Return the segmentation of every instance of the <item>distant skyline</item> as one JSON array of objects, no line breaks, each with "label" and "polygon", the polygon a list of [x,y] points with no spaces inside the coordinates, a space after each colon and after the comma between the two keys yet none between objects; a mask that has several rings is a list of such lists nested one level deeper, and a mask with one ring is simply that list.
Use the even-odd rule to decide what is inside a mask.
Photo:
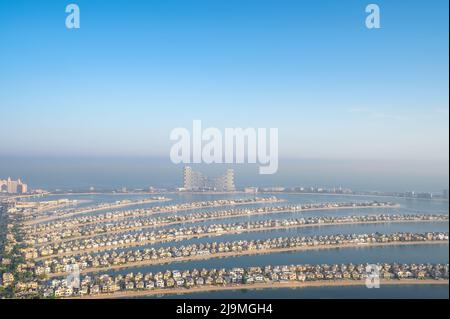
[{"label": "distant skyline", "polygon": [[[192,165],[193,168],[200,170],[209,176],[216,177],[222,174],[228,168],[235,168],[235,183],[237,187],[256,186],[279,186],[292,187],[296,186],[347,187],[355,190],[378,191],[409,191],[442,193],[442,190],[449,188],[448,163],[432,161],[374,160],[344,160],[303,159],[299,160],[280,160],[280,170],[275,175],[259,175],[257,166],[245,164],[235,165]],[[106,189],[119,188],[123,186],[141,188],[146,188],[150,186],[161,187],[179,187],[183,185],[183,165],[175,165],[165,158],[129,157],[4,157],[0,158],[0,177],[22,178],[31,188],[64,189],[74,189],[94,187]]]},{"label": "distant skyline", "polygon": [[[448,0],[375,1],[381,8],[381,30],[370,30],[365,27],[365,7],[372,1],[294,1],[182,0],[126,1],[74,0],[14,1],[0,0],[0,113],[3,121],[0,127],[0,156],[5,164],[11,158],[58,157],[135,157],[168,158],[172,143],[168,136],[174,127],[191,128],[193,119],[200,119],[206,127],[279,127],[279,155],[284,160],[377,161],[381,163],[403,163],[403,169],[415,176],[448,179],[449,127],[448,56]],[[81,28],[76,30],[65,29],[65,5],[77,3],[81,11]],[[390,164],[386,164],[385,172],[391,172]]]}]

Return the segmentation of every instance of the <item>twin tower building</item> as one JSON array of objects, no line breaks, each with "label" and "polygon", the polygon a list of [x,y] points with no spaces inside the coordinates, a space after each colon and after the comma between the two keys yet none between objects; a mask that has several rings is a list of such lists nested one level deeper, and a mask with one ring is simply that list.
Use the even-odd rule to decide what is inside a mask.
[{"label": "twin tower building", "polygon": [[28,189],[27,188],[27,184],[23,183],[20,179],[16,180],[12,180],[9,176],[9,178],[5,180],[0,179],[0,192],[4,192],[14,194],[22,194],[27,193]]},{"label": "twin tower building", "polygon": [[188,191],[195,191],[210,190],[215,191],[230,192],[235,191],[234,178],[234,169],[228,169],[225,174],[225,175],[212,179],[209,178],[202,173],[194,170],[190,167],[186,166],[183,171],[184,183],[184,189]]}]

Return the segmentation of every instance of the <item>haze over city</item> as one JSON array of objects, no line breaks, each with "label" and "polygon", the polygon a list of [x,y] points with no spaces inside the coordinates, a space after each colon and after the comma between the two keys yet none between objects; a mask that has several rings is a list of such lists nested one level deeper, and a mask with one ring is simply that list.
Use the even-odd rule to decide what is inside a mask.
[{"label": "haze over city", "polygon": [[[449,3],[445,0],[378,1],[354,0],[157,0],[145,1],[113,0],[0,0],[0,299],[146,299],[145,307],[179,318],[189,314],[207,318],[288,313],[284,319],[304,308],[299,299],[321,299],[312,311],[338,308],[325,306],[325,299],[448,299],[449,291]],[[101,313],[118,305],[127,317],[136,307],[111,302]]]}]

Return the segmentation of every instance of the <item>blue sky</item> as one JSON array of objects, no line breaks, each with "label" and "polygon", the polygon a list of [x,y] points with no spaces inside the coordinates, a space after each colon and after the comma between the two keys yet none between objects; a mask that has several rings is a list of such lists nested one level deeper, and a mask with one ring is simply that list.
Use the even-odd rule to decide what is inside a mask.
[{"label": "blue sky", "polygon": [[[330,1],[198,0],[106,1],[90,0],[68,1],[52,0],[42,1],[0,0],[0,152],[1,156],[147,156],[168,157],[170,147],[169,132],[176,127],[191,127],[193,119],[201,119],[205,127],[279,127],[280,156],[284,158],[369,159],[415,160],[448,162],[449,129],[448,116],[448,1],[377,1],[381,9],[381,30],[365,29],[365,7],[370,1]],[[78,31],[65,29],[65,5],[77,2],[81,11],[81,27]]]}]

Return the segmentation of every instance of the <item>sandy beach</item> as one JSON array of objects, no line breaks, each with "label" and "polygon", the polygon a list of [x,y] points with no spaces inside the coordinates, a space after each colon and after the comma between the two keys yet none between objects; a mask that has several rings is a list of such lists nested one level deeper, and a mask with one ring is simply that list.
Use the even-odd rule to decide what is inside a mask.
[{"label": "sandy beach", "polygon": [[[351,206],[337,207],[315,208],[310,208],[306,209],[296,210],[291,209],[278,211],[276,210],[271,210],[264,212],[259,212],[251,213],[243,215],[238,215],[220,216],[212,218],[203,218],[195,220],[189,221],[174,222],[163,224],[156,226],[145,226],[141,228],[161,227],[169,225],[181,224],[186,223],[203,221],[225,219],[237,217],[244,217],[262,215],[270,214],[289,213],[305,213],[317,211],[337,210],[348,209],[366,209],[389,208],[397,208],[401,205],[395,204],[396,205],[382,207],[372,206],[363,206],[359,207]],[[71,226],[64,227],[64,229],[70,229],[92,225],[94,224],[114,222],[129,218],[137,217],[139,216],[129,216],[125,217],[121,217],[108,220],[89,222]],[[170,211],[164,211],[148,214],[145,216],[149,216],[157,214],[164,213],[177,212],[172,210]],[[37,232],[34,234],[44,234],[52,231],[43,231]],[[279,201],[269,201],[265,203],[273,203]],[[108,232],[109,235],[112,232]],[[116,232],[121,232],[121,230]]]},{"label": "sandy beach", "polygon": [[112,204],[113,205],[97,206],[88,208],[80,210],[74,212],[61,215],[57,215],[41,218],[36,219],[24,222],[24,225],[33,225],[54,220],[70,217],[83,214],[95,212],[104,210],[121,208],[124,207],[137,205],[141,205],[160,202],[166,202],[172,199],[164,198],[166,199],[150,199],[135,201],[128,201],[120,203]]},{"label": "sandy beach", "polygon": [[90,202],[89,200],[79,200],[75,203],[65,203],[49,206],[38,206],[38,207],[35,211],[31,212],[26,212],[22,215],[26,217],[31,216],[36,213],[44,213],[48,211],[56,210],[57,209],[61,209],[65,207],[74,206],[85,203]]},{"label": "sandy beach", "polygon": [[[367,248],[376,247],[397,246],[424,245],[433,245],[444,244],[448,245],[448,241],[422,241],[400,242],[377,243],[367,244],[350,244],[334,245],[312,246],[303,246],[288,248],[272,249],[250,250],[238,252],[224,252],[220,253],[176,258],[164,258],[152,260],[147,260],[119,265],[113,265],[106,267],[99,267],[82,269],[80,273],[93,273],[137,267],[167,264],[178,262],[183,262],[205,260],[215,258],[223,258],[245,256],[271,254],[271,253],[294,252],[315,250],[334,249],[357,248]],[[66,275],[66,273],[48,274],[47,277],[50,278],[60,277]]]},{"label": "sandy beach", "polygon": [[[93,209],[87,209],[83,211],[79,212],[69,213],[64,215],[47,217],[25,222],[24,224],[30,226],[45,222],[61,219],[65,219],[74,215],[78,215],[98,211],[112,209],[129,206],[146,204],[154,202],[162,202],[169,201],[172,199],[166,199],[162,200],[135,201],[131,203],[117,204],[111,206],[105,207],[100,207]],[[164,213],[169,213],[181,211],[185,211],[208,208],[245,205],[260,204],[281,202],[285,201],[281,199],[272,200],[251,202],[234,203],[226,204],[221,204],[199,207],[191,207],[176,209],[170,209],[153,212],[146,213],[142,215],[136,215],[120,217],[114,218],[112,221],[116,221],[132,217],[149,216]],[[94,222],[82,224],[82,226],[92,224],[96,224],[100,222],[95,221]],[[106,220],[105,222],[111,221],[112,220]]]},{"label": "sandy beach", "polygon": [[[365,286],[365,280],[339,280],[327,281],[323,280],[321,281],[293,282],[255,283],[257,284],[221,286],[206,286],[190,288],[171,288],[151,290],[131,291],[126,291],[108,294],[102,294],[90,296],[75,297],[75,299],[100,299],[123,298],[133,298],[155,296],[187,294],[193,294],[203,292],[235,290],[249,290],[266,289],[289,288],[295,289],[313,287],[334,287],[357,286]],[[449,280],[441,280],[425,279],[421,280],[417,279],[404,279],[400,280],[397,279],[393,280],[380,280],[380,289],[384,285],[449,285]],[[195,299],[195,294],[191,296]]]},{"label": "sandy beach", "polygon": [[[350,225],[378,224],[399,223],[425,223],[448,222],[448,220],[441,219],[443,220],[410,220],[372,221],[350,222],[325,223],[317,224],[303,224],[282,226],[270,227],[263,227],[247,229],[243,229],[210,233],[188,235],[148,242],[139,242],[135,245],[129,244],[120,247],[120,248],[138,246],[143,244],[153,244],[162,242],[166,242],[184,240],[196,238],[213,237],[252,232],[257,232],[287,229],[321,227],[331,226]],[[145,229],[148,228],[158,228],[154,226],[147,226],[143,227],[135,227],[124,230],[111,231],[99,234],[74,237],[62,240],[48,242],[36,245],[35,247],[39,247],[44,245],[62,243],[72,241],[98,237],[120,233]],[[165,224],[165,226],[179,224],[179,222]],[[112,246],[116,248],[120,246]],[[86,250],[82,252],[90,252]],[[203,221],[202,219],[197,221]]]}]

